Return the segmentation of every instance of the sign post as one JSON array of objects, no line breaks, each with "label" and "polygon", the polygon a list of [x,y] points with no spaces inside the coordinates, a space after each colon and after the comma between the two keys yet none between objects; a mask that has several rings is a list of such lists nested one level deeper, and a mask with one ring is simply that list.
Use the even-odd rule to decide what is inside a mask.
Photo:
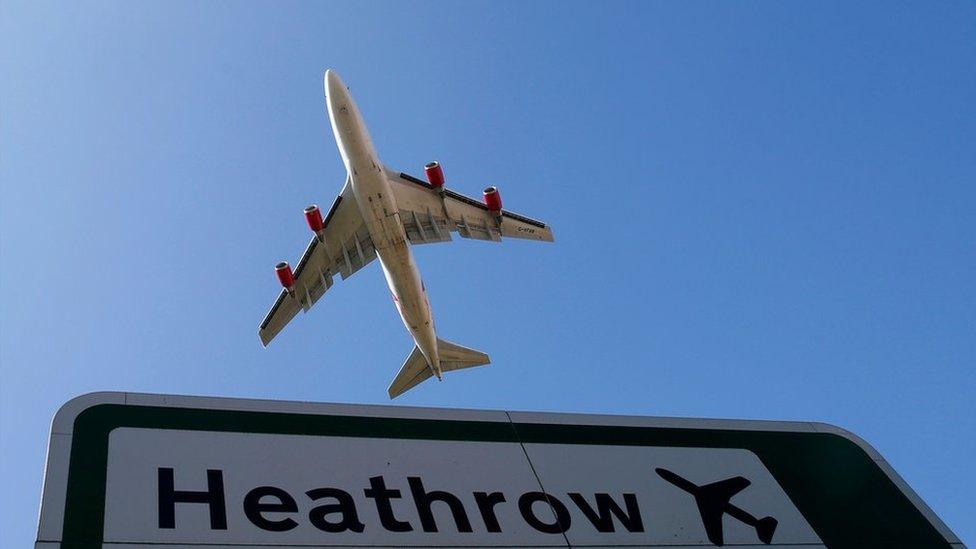
[{"label": "sign post", "polygon": [[960,547],[964,546],[870,446],[851,434],[826,424],[656,418],[322,404],[97,392],[74,399],[61,408],[53,422],[36,549],[66,548],[233,547],[558,547],[859,546]]}]

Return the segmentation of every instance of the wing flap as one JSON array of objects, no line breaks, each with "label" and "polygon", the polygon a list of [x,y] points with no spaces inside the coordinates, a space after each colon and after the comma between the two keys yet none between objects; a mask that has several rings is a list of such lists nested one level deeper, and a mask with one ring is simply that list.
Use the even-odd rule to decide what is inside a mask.
[{"label": "wing flap", "polygon": [[407,237],[412,245],[451,241],[450,229],[443,216],[436,216],[429,210],[422,212],[400,209],[400,215]]},{"label": "wing flap", "polygon": [[374,244],[364,223],[349,239],[337,242],[338,250],[333,251],[333,262],[344,281],[377,257]]}]

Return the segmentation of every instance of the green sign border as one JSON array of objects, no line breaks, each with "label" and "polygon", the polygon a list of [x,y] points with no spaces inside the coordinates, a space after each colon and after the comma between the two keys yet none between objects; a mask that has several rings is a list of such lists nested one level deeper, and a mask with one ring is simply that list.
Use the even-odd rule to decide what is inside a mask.
[{"label": "green sign border", "polygon": [[741,430],[608,426],[365,417],[255,411],[216,410],[99,403],[84,410],[75,418],[69,465],[61,547],[65,549],[99,549],[103,543],[109,434],[119,427],[245,433],[461,441],[746,449],[757,455],[821,539],[828,547],[951,547],[947,541],[863,449],[849,439],[836,434]]}]

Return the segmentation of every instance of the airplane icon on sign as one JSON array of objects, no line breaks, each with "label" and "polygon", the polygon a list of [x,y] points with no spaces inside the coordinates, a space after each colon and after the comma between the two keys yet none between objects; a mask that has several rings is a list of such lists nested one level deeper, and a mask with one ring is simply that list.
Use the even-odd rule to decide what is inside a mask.
[{"label": "airplane icon on sign", "polygon": [[779,521],[770,516],[759,519],[729,502],[731,498],[749,486],[751,482],[746,478],[739,476],[708,484],[699,486],[666,469],[656,468],[655,470],[663,479],[689,493],[695,498],[708,539],[717,546],[724,545],[722,518],[726,514],[756,529],[758,537],[764,544],[770,544]]}]

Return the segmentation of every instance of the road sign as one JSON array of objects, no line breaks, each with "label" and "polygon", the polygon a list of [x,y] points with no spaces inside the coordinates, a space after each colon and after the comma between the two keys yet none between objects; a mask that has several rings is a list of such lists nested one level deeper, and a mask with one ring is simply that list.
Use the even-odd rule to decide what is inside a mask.
[{"label": "road sign", "polygon": [[53,421],[36,549],[63,548],[234,547],[465,547],[665,546],[670,547],[869,546],[963,547],[958,539],[869,445],[850,433],[826,424],[657,418],[323,404],[97,392],[65,403]]}]

